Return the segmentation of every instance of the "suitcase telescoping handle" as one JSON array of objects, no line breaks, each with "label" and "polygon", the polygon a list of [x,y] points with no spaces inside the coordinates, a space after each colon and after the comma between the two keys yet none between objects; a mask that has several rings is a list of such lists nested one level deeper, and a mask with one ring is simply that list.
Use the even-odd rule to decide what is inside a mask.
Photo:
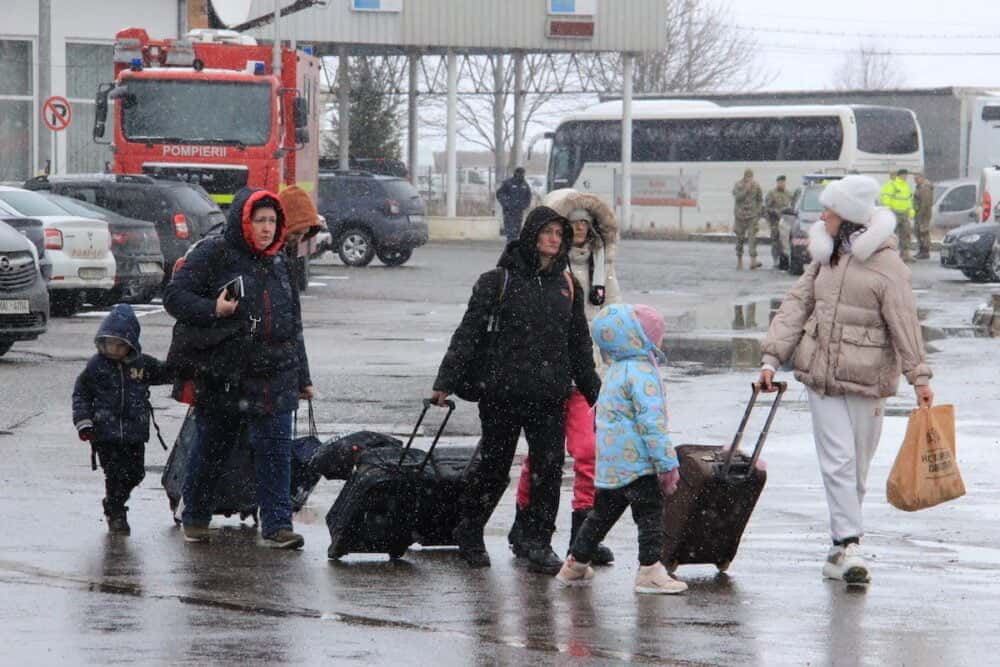
[{"label": "suitcase telescoping handle", "polygon": [[[422,462],[419,467],[418,472],[422,472],[429,461],[432,453],[440,438],[452,413],[453,413],[456,407],[454,401],[450,400],[444,401],[448,411],[439,426],[435,436]],[[424,399],[422,411],[405,446],[402,451],[398,464],[401,468],[405,459],[407,453],[410,449],[418,431],[430,407],[436,404],[429,399]]]},{"label": "suitcase telescoping handle", "polygon": [[[752,385],[752,394],[725,460],[722,470],[722,479],[728,478],[733,458],[741,442],[753,408],[762,389],[761,385],[755,381]],[[771,405],[764,425],[757,440],[748,468],[748,473],[752,471],[758,460],[781,399],[787,388],[787,382],[772,382],[772,386],[777,389],[777,393]]]}]

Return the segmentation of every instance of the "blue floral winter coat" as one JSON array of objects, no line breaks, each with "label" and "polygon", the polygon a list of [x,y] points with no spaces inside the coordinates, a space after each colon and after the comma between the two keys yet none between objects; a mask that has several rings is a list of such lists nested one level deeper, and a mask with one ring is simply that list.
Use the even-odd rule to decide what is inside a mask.
[{"label": "blue floral winter coat", "polygon": [[612,489],[625,487],[640,477],[667,472],[679,465],[668,431],[668,420],[664,391],[656,363],[657,359],[664,360],[662,353],[647,337],[633,311],[633,306],[626,304],[614,304],[603,309],[595,318],[591,326],[592,335],[606,361],[610,363],[597,402],[597,442],[595,487]]}]

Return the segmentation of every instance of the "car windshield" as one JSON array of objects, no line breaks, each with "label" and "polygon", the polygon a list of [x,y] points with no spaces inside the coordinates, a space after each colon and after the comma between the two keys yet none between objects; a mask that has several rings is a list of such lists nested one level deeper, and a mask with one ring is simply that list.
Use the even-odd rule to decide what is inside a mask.
[{"label": "car windshield", "polygon": [[0,192],[0,199],[21,215],[28,216],[66,216],[67,212],[38,193],[24,190],[8,190]]},{"label": "car windshield", "polygon": [[819,201],[819,196],[823,189],[823,187],[809,187],[804,190],[800,207],[800,211],[811,212],[822,212],[823,208]]},{"label": "car windshield", "polygon": [[271,87],[266,83],[203,81],[130,79],[125,85],[130,104],[122,110],[124,135],[131,141],[149,141],[153,143],[213,143],[243,145],[264,145],[271,135]]},{"label": "car windshield", "polygon": [[390,198],[402,201],[414,198],[419,196],[418,192],[408,181],[401,179],[388,179],[381,182],[387,194]]},{"label": "car windshield", "polygon": [[79,216],[94,218],[110,222],[114,222],[122,217],[108,210],[93,204],[70,197],[52,194],[54,195],[47,195],[47,198],[68,213]]},{"label": "car windshield", "polygon": [[184,210],[190,213],[196,213],[201,214],[219,210],[215,203],[200,186],[190,187],[172,187],[171,192],[175,198],[178,205]]}]

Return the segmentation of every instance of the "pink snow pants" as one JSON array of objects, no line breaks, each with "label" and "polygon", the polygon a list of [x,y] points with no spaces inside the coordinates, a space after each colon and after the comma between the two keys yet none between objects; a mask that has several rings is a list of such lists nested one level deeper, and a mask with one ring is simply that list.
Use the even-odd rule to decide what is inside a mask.
[{"label": "pink snow pants", "polygon": [[[567,453],[573,458],[574,477],[572,507],[574,511],[591,509],[594,504],[595,488],[594,484],[596,435],[594,429],[594,412],[580,391],[574,388],[573,392],[566,404],[565,432]],[[529,458],[525,456],[517,489],[517,506],[522,509],[528,506],[530,502],[531,475]]]}]

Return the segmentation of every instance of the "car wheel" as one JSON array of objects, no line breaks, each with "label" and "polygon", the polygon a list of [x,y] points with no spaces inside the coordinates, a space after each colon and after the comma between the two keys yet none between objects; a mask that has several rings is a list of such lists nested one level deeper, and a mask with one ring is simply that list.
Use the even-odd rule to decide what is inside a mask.
[{"label": "car wheel", "polygon": [[66,317],[74,315],[83,307],[84,295],[82,291],[76,290],[62,290],[50,293],[50,308],[51,314],[55,316]]},{"label": "car wheel", "polygon": [[988,260],[988,272],[990,275],[990,281],[996,282],[1000,282],[1000,246],[994,245],[991,250]]},{"label": "car wheel", "polygon": [[122,301],[124,296],[119,288],[115,288],[108,290],[92,291],[88,298],[89,302],[94,306],[105,307],[114,305]]},{"label": "car wheel", "polygon": [[981,283],[990,281],[990,274],[989,270],[984,270],[962,269],[961,271],[965,277],[974,282]]},{"label": "car wheel", "polygon": [[387,266],[399,266],[407,262],[412,256],[412,249],[379,249],[375,251],[380,261]]},{"label": "car wheel", "polygon": [[8,341],[0,340],[0,356],[2,356],[8,352],[11,348],[13,344],[13,341]]},{"label": "car wheel", "polygon": [[348,266],[361,267],[368,265],[374,256],[375,250],[373,241],[369,232],[361,228],[350,228],[343,233],[338,242],[338,254],[342,262]]}]

